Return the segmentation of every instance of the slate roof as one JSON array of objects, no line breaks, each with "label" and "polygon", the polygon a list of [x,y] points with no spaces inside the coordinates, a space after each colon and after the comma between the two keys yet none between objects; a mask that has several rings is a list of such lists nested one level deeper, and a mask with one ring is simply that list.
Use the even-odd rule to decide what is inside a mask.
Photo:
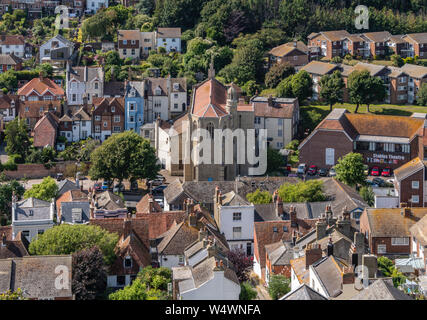
[{"label": "slate roof", "polygon": [[402,214],[405,208],[376,209],[372,208],[366,208],[363,214],[367,215],[369,226],[371,233],[371,237],[411,237],[410,228],[424,217],[427,215],[427,208],[409,208],[411,212],[410,217],[406,217]]},{"label": "slate roof", "polygon": [[[15,221],[20,221],[43,220],[50,220],[50,209],[51,203],[46,201],[30,197],[30,198],[20,201],[16,203],[17,207],[15,211]],[[30,215],[30,211],[31,209],[34,215]]]},{"label": "slate roof", "polygon": [[393,286],[393,284],[391,280],[378,279],[366,288],[362,290],[359,294],[351,298],[351,300],[413,300],[412,298]]},{"label": "slate roof", "polygon": [[342,260],[333,256],[328,256],[323,258],[319,261],[313,264],[312,267],[318,278],[327,292],[330,297],[336,297],[342,293],[342,271],[344,267],[348,267],[346,263]]},{"label": "slate roof", "polygon": [[250,202],[243,198],[239,195],[234,192],[235,191],[231,191],[227,193],[222,195],[221,198],[221,202],[222,206],[250,206],[251,204]]},{"label": "slate roof", "polygon": [[101,81],[103,81],[104,77],[104,73],[102,68],[100,67],[94,67],[83,66],[79,67],[75,67],[71,68],[68,74],[70,80],[74,79],[80,82],[89,82],[97,78]]},{"label": "slate roof", "polygon": [[104,95],[107,96],[115,97],[116,96],[123,96],[125,92],[125,86],[124,88],[125,83],[120,81],[109,81],[111,82],[106,82],[104,85]]},{"label": "slate roof", "polygon": [[162,240],[157,247],[158,253],[165,255],[183,255],[184,251],[187,246],[195,241],[198,237],[199,230],[197,228],[189,226],[187,220],[182,222],[174,225],[167,231]]},{"label": "slate roof", "polygon": [[311,287],[304,283],[299,287],[293,291],[290,292],[284,296],[279,299],[280,300],[328,300],[328,299],[316,291],[311,288]]},{"label": "slate roof", "polygon": [[[74,201],[72,202],[62,202],[61,205],[61,221],[65,222],[66,223],[85,223],[89,221],[90,217],[90,206],[89,201]],[[75,210],[79,211],[79,215],[81,215],[81,220],[76,220],[76,222],[73,218],[73,214]]]},{"label": "slate roof", "polygon": [[[55,282],[59,274],[55,271],[58,266],[65,266],[68,270],[69,282],[71,285],[72,277],[72,255],[64,255],[62,256],[27,256],[19,258],[4,259],[0,260],[0,293],[9,290],[15,291],[18,287],[23,290],[24,297],[41,299],[52,298],[70,298],[73,296],[70,284],[67,288],[56,289]],[[62,273],[66,277],[66,273]]]},{"label": "slate roof", "polygon": [[97,209],[114,210],[125,208],[125,205],[121,197],[115,194],[110,191],[105,191],[103,192],[95,195],[95,200],[97,204]]},{"label": "slate roof", "polygon": [[4,235],[6,236],[6,240],[7,241],[3,242],[3,234],[0,229],[0,259],[5,259],[19,257],[28,256],[29,254],[27,249],[29,244],[25,237],[20,237],[23,235],[20,231],[15,239],[16,240],[7,240],[7,237],[5,232]]},{"label": "slate roof", "polygon": [[290,265],[290,260],[294,258],[294,253],[291,247],[290,243],[282,242],[284,241],[280,241],[272,244],[266,245],[265,246],[265,250],[271,265],[276,266],[281,266]]},{"label": "slate roof", "polygon": [[58,192],[57,197],[59,197],[66,192],[70,190],[80,189],[76,186],[76,183],[71,181],[67,179],[63,179],[65,180],[61,180],[58,184]]},{"label": "slate roof", "polygon": [[21,63],[22,63],[23,60],[13,54],[0,54],[0,65],[15,65]]}]

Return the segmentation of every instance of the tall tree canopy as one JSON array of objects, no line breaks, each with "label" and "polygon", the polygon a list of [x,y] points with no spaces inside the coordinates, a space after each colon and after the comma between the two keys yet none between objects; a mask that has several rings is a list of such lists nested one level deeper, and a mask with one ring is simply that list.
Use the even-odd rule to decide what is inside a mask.
[{"label": "tall tree canopy", "polygon": [[154,148],[151,146],[149,141],[141,137],[136,133],[132,131],[125,131],[125,132],[113,135],[106,140],[103,144],[94,151],[91,156],[91,161],[92,165],[89,174],[92,179],[117,179],[121,181],[125,179],[151,179],[155,177],[160,169],[160,165],[157,164],[157,159]]}]

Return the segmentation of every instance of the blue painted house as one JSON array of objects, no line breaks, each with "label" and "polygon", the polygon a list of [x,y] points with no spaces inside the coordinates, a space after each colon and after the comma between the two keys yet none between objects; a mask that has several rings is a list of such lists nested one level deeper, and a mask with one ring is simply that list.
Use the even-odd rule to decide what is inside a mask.
[{"label": "blue painted house", "polygon": [[125,130],[132,130],[139,133],[140,129],[144,122],[144,81],[127,81],[125,85]]}]

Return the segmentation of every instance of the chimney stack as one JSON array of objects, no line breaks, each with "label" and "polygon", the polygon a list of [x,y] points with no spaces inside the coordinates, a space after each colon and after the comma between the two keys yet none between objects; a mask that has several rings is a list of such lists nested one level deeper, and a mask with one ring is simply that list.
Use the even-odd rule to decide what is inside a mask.
[{"label": "chimney stack", "polygon": [[279,195],[276,195],[275,205],[275,209],[277,217],[282,217],[284,213],[283,208],[283,203]]},{"label": "chimney stack", "polygon": [[290,208],[290,215],[291,227],[293,228],[297,228],[298,226],[297,219],[297,215],[295,206],[292,205]]},{"label": "chimney stack", "polygon": [[336,224],[337,228],[338,231],[347,237],[350,237],[351,239],[351,222],[350,220],[346,220],[343,216],[339,216]]},{"label": "chimney stack", "polygon": [[407,207],[403,207],[405,208],[402,208],[402,213],[405,218],[407,218],[411,217],[412,213],[411,212],[411,208]]},{"label": "chimney stack", "polygon": [[362,265],[367,267],[368,271],[368,278],[375,278],[376,276],[378,265],[376,256],[371,254],[367,254],[362,256]]},{"label": "chimney stack", "polygon": [[274,105],[274,103],[272,95],[269,95],[268,100],[267,98],[268,105],[269,107],[273,107]]},{"label": "chimney stack", "polygon": [[327,255],[329,256],[333,256],[334,246],[332,239],[332,238],[331,234],[329,237],[329,241],[327,247]]},{"label": "chimney stack", "polygon": [[215,203],[218,204],[219,204],[220,198],[220,191],[219,186],[216,186],[215,189]]},{"label": "chimney stack", "polygon": [[306,268],[308,269],[310,265],[314,264],[316,262],[322,258],[322,250],[319,244],[315,243],[311,244],[308,244],[306,250],[305,249],[305,254]]},{"label": "chimney stack", "polygon": [[322,214],[322,217],[316,223],[316,236],[317,240],[319,240],[325,237],[326,235],[327,226],[326,219],[324,214]]},{"label": "chimney stack", "polygon": [[125,219],[124,217],[124,227],[123,238],[125,239],[129,236],[130,236],[132,229],[132,221],[130,217],[128,215]]},{"label": "chimney stack", "polygon": [[208,234],[205,226],[203,229],[199,230],[198,239],[200,241],[204,241],[205,237],[206,239]]}]

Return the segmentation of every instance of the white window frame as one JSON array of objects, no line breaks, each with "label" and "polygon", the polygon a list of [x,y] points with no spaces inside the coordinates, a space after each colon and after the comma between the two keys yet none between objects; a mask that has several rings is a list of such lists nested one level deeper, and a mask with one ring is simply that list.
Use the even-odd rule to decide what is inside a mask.
[{"label": "white window frame", "polygon": [[394,246],[405,246],[409,245],[409,238],[407,237],[393,237],[391,240],[391,244]]},{"label": "white window frame", "polygon": [[385,244],[378,244],[377,247],[377,253],[380,254],[386,254],[387,252],[387,245]]}]

